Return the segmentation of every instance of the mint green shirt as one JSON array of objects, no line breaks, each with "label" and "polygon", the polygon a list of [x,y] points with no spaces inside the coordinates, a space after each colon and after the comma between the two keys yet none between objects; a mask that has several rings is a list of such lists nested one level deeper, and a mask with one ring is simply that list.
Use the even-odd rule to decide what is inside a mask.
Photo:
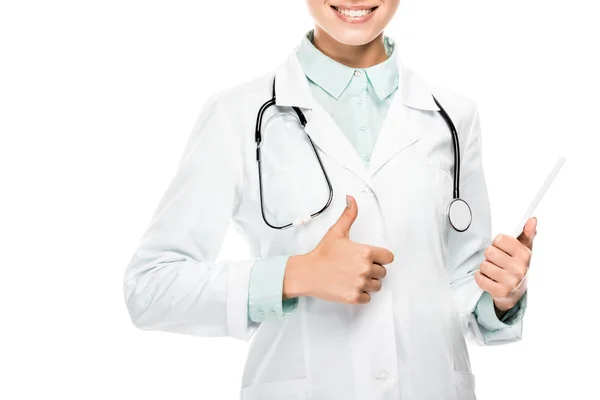
[{"label": "mint green shirt", "polygon": [[[398,68],[395,57],[391,57],[396,45],[389,37],[384,36],[384,44],[388,58],[380,64],[362,69],[350,68],[326,56],[312,44],[314,31],[310,30],[303,37],[297,55],[300,64],[306,76],[313,96],[333,118],[352,144],[364,163],[368,164],[373,148],[391,102],[398,88]],[[282,301],[282,291],[286,264],[290,255],[282,255],[256,261],[250,275],[248,310],[249,319],[256,322],[281,317],[296,312],[298,298]],[[492,332],[509,326],[516,323],[522,318],[526,305],[526,296],[500,320],[496,317],[492,297],[485,291],[475,309],[475,314],[479,323],[488,331]]]}]

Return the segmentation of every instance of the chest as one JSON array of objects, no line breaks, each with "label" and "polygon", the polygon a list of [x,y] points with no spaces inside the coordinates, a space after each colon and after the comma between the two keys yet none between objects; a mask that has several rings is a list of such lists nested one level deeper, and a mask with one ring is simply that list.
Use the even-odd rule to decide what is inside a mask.
[{"label": "chest", "polygon": [[[451,135],[444,123],[434,112],[424,113],[412,111],[398,120],[384,124],[382,132],[375,145],[375,164],[365,165],[340,129],[328,121],[303,130],[292,113],[279,113],[277,119],[269,119],[263,131],[260,170],[257,162],[246,175],[247,180],[241,208],[252,236],[262,245],[258,251],[263,256],[311,251],[344,210],[346,193],[355,197],[358,207],[358,215],[350,232],[350,239],[367,244],[403,247],[410,243],[424,244],[438,243],[443,251],[449,226],[446,217],[446,209],[452,198],[453,145]],[[306,223],[293,225],[302,220]]]}]

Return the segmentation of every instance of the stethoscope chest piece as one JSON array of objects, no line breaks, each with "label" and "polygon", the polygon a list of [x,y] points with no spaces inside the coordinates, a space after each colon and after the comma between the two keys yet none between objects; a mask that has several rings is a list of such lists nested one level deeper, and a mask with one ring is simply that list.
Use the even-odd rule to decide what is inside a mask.
[{"label": "stethoscope chest piece", "polygon": [[472,213],[470,208],[467,202],[459,198],[456,198],[449,204],[447,212],[449,221],[453,228],[457,231],[462,232],[467,230],[471,224],[472,220]]}]

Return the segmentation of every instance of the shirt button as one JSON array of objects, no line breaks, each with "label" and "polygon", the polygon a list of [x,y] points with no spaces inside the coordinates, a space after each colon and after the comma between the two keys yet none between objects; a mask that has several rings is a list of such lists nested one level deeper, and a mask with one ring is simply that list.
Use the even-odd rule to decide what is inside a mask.
[{"label": "shirt button", "polygon": [[271,310],[271,314],[272,316],[276,316],[277,314],[278,313],[274,310]]},{"label": "shirt button", "polygon": [[362,98],[358,98],[357,101],[358,104],[362,104],[363,102]]},{"label": "shirt button", "polygon": [[373,194],[373,191],[368,187],[364,187],[361,191],[366,194]]},{"label": "shirt button", "polygon": [[391,376],[390,374],[386,372],[375,378],[377,380],[384,381],[391,378]]},{"label": "shirt button", "polygon": [[366,127],[365,126],[361,126],[360,129],[361,131],[365,131],[366,129]]},{"label": "shirt button", "polygon": [[361,76],[362,72],[359,70],[355,70],[354,75],[354,76],[358,77]]},{"label": "shirt button", "polygon": [[368,161],[370,160],[371,156],[368,154],[364,156],[364,159]]}]

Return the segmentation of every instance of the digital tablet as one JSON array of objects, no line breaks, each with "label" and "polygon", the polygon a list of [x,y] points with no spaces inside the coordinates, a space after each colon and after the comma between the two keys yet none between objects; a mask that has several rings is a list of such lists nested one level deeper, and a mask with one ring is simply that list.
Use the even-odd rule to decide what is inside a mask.
[{"label": "digital tablet", "polygon": [[539,203],[561,168],[565,161],[565,157],[560,156],[544,182],[543,183],[537,194],[528,208],[522,218],[512,232],[512,236],[516,238],[522,233],[524,226],[527,221],[532,215],[536,208]]}]

